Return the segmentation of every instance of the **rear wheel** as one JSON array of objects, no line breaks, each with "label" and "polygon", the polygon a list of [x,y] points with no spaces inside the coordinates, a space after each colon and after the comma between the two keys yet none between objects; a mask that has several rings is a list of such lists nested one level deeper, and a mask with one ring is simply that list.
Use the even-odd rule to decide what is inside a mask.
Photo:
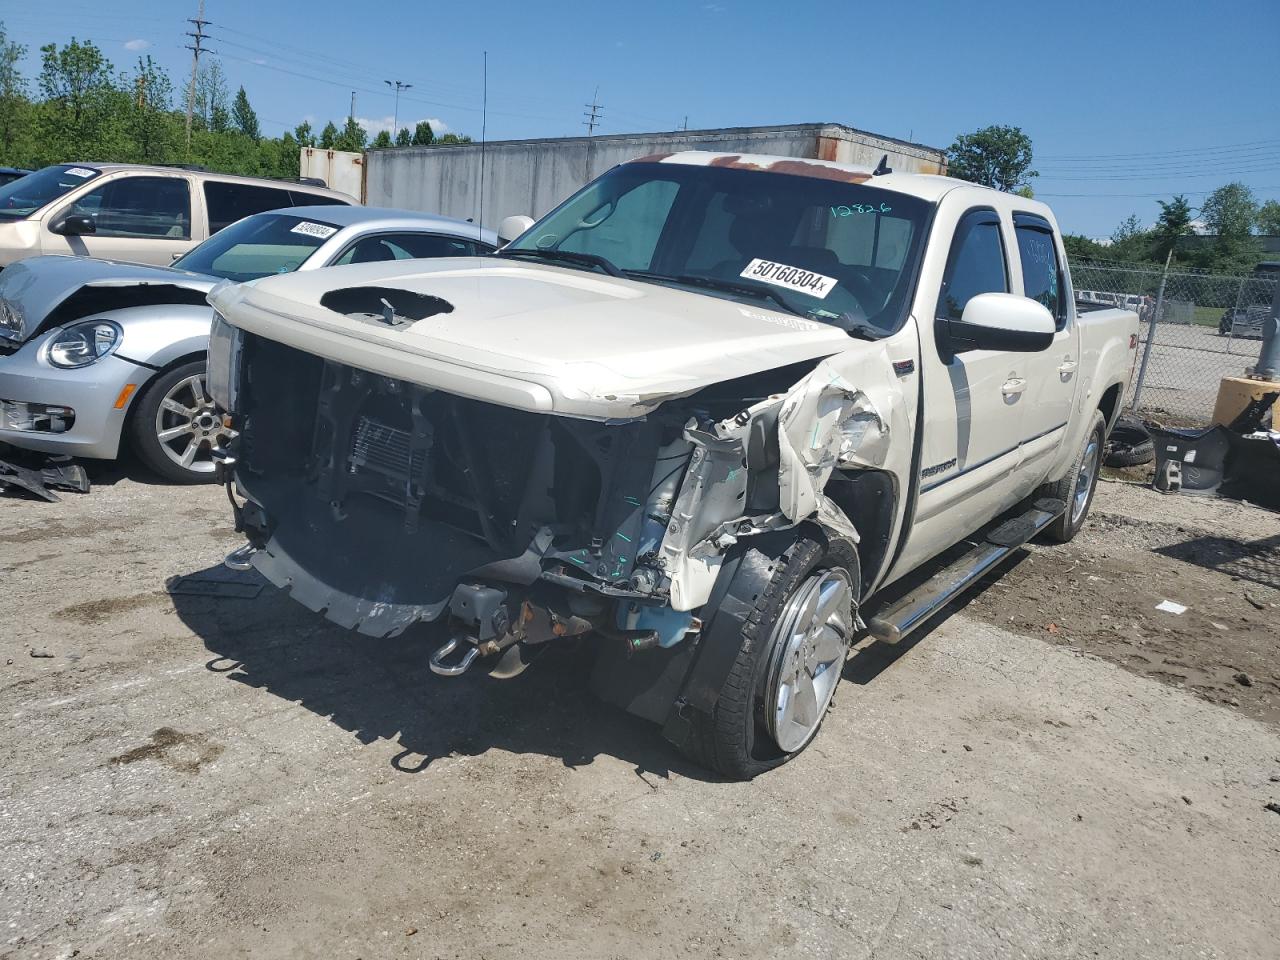
[{"label": "rear wheel", "polygon": [[1094,496],[1106,440],[1106,422],[1101,412],[1095,411],[1088,431],[1072,468],[1062,479],[1043,488],[1040,495],[1065,501],[1066,509],[1062,516],[1044,529],[1044,536],[1053,542],[1064,543],[1074,538],[1085,522]]},{"label": "rear wheel", "polygon": [[856,596],[853,578],[846,567],[831,562],[825,544],[801,535],[780,558],[766,589],[755,598],[754,609],[743,625],[737,656],[710,717],[697,717],[694,735],[683,747],[692,760],[734,779],[749,779],[794,757],[813,740],[831,703],[854,631]]},{"label": "rear wheel", "polygon": [[137,401],[131,416],[130,427],[132,443],[139,456],[150,469],[165,479],[177,483],[204,483],[214,481],[214,463],[210,454],[213,447],[224,445],[233,433],[223,426],[222,415],[205,388],[205,361],[199,360],[181,364],[164,372],[151,382]]}]

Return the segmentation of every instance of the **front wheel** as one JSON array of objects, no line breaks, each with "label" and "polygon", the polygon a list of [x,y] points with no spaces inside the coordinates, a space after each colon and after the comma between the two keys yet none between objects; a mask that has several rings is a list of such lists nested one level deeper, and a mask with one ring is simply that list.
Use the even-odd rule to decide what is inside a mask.
[{"label": "front wheel", "polygon": [[1084,525],[1094,496],[1106,440],[1106,421],[1100,411],[1095,411],[1089,428],[1071,470],[1060,480],[1044,487],[1039,496],[1062,500],[1067,504],[1063,515],[1043,530],[1045,538],[1058,544],[1071,541]]},{"label": "front wheel", "polygon": [[846,566],[833,562],[826,545],[807,536],[799,536],[779,558],[767,586],[755,599],[754,608],[743,624],[737,655],[710,717],[697,717],[694,734],[683,748],[692,760],[734,779],[749,779],[794,757],[813,740],[831,703],[854,632],[856,601],[855,580]]},{"label": "front wheel", "polygon": [[137,401],[130,420],[132,445],[139,456],[150,469],[170,482],[187,484],[214,482],[214,464],[211,454],[212,447],[225,445],[233,433],[223,425],[222,415],[207,392],[205,385],[205,360],[184,363],[165,371],[149,384]]}]

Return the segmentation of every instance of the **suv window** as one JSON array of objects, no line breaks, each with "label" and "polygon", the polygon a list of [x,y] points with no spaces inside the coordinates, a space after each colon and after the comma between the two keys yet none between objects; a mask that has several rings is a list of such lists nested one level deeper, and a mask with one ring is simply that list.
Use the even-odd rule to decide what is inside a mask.
[{"label": "suv window", "polygon": [[1055,318],[1059,330],[1064,328],[1066,316],[1062,276],[1051,226],[1044,218],[1030,214],[1014,214],[1014,223],[1021,263],[1024,295],[1044,305]]},{"label": "suv window", "polygon": [[937,317],[960,321],[965,306],[972,297],[986,292],[1009,292],[1005,255],[997,213],[990,210],[977,210],[966,214],[958,225],[938,301]]},{"label": "suv window", "polygon": [[239,183],[208,180],[203,183],[203,188],[209,223],[209,233],[212,234],[245,217],[258,213],[281,208],[288,208],[293,205],[289,190]]},{"label": "suv window", "polygon": [[293,206],[332,205],[349,205],[353,202],[326,195],[322,195],[293,190],[289,190],[288,194]]},{"label": "suv window", "polygon": [[476,255],[476,245],[471,241],[462,238],[428,233],[407,232],[371,235],[357,240],[341,255],[332,264],[339,265],[412,259],[423,259]]},{"label": "suv window", "polygon": [[143,176],[129,176],[106,182],[76,200],[66,212],[89,216],[96,224],[95,236],[167,239],[191,239],[190,188],[185,178]]}]

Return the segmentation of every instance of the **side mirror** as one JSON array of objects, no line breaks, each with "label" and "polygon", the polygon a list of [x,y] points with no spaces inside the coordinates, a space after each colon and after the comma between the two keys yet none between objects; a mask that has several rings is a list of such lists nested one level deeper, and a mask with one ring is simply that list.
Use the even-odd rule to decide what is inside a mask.
[{"label": "side mirror", "polygon": [[56,234],[67,236],[78,236],[96,233],[96,224],[94,220],[86,215],[70,214],[59,219],[50,225],[49,230]]},{"label": "side mirror", "polygon": [[527,231],[535,222],[531,217],[520,215],[505,217],[499,225],[497,232],[500,240],[505,243],[509,243]]},{"label": "side mirror", "polygon": [[1046,349],[1052,344],[1056,331],[1056,323],[1051,313],[1039,302],[1014,294],[993,292],[976,295],[966,303],[960,320],[943,320],[953,354],[973,350],[991,350],[1011,352],[1038,352]]}]

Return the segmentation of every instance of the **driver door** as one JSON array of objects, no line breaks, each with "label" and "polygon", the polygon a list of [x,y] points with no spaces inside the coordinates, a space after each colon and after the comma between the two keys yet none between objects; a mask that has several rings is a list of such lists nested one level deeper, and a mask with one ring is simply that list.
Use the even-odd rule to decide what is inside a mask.
[{"label": "driver door", "polygon": [[[182,176],[124,174],[95,182],[94,187],[47,215],[43,223],[41,245],[43,253],[96,257],[165,266],[193,246],[190,181]],[[95,224],[95,233],[67,236],[51,232],[50,226],[68,215],[87,215]]]}]

